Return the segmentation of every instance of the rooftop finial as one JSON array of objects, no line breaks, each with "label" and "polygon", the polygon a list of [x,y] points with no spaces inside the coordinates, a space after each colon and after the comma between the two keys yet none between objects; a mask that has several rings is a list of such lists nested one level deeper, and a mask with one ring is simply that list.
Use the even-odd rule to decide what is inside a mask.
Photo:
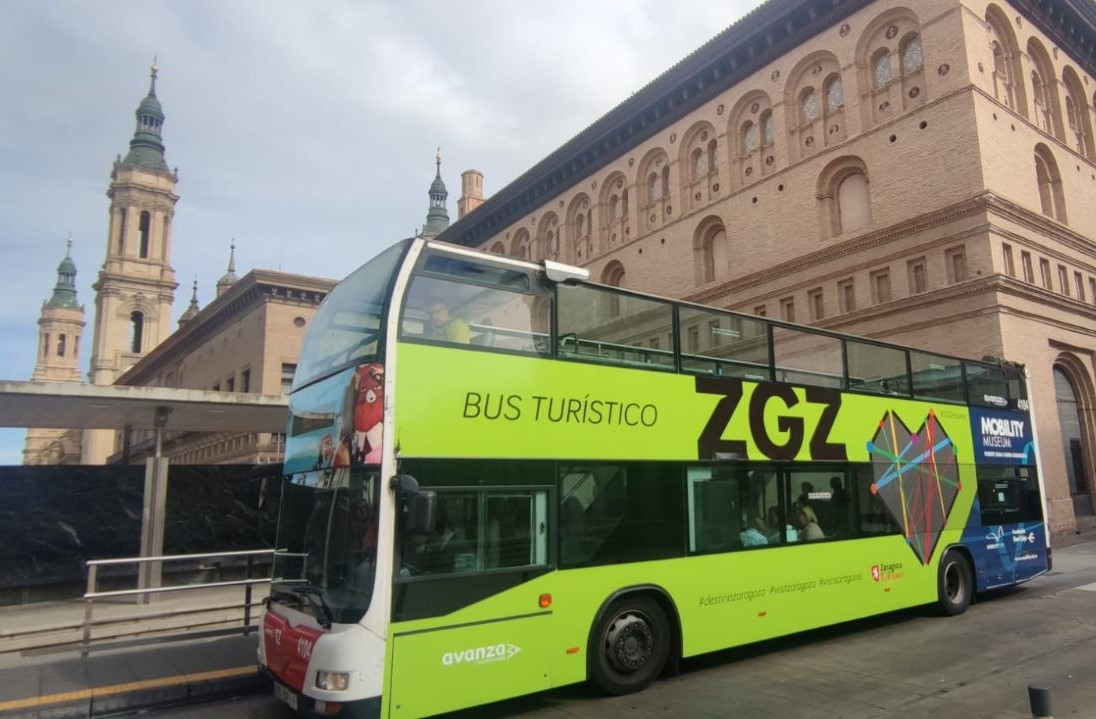
[{"label": "rooftop finial", "polygon": [[437,148],[436,159],[436,165],[437,169],[436,176],[440,178],[440,165],[441,161],[440,146]]},{"label": "rooftop finial", "polygon": [[70,232],[66,241],[67,250],[66,251],[66,257],[71,257],[71,248],[73,244],[72,236]]},{"label": "rooftop finial", "polygon": [[157,75],[158,73],[157,56],[154,55],[154,60],[150,70],[151,81],[149,94],[152,96],[155,96],[155,87]]},{"label": "rooftop finial", "polygon": [[181,316],[179,320],[180,327],[187,323],[197,315],[200,310],[197,297],[197,287],[198,285],[196,275],[193,284],[192,297],[188,307]]},{"label": "rooftop finial", "polygon": [[234,264],[234,260],[235,242],[233,236],[230,246],[230,259],[228,267],[228,271],[234,273],[235,271]]}]

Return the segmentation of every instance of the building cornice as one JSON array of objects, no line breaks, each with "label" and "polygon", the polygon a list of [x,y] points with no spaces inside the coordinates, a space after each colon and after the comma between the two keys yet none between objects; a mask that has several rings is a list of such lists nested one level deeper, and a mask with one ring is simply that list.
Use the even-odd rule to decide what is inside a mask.
[{"label": "building cornice", "polygon": [[1086,72],[1091,75],[1096,75],[1096,5],[1090,0],[1007,0],[1054,42],[1072,57],[1083,64]]},{"label": "building cornice", "polygon": [[[730,26],[589,126],[443,232],[438,239],[474,247],[497,234],[584,177],[590,175],[726,91],[812,37],[871,4],[872,0],[770,0]],[[1096,9],[1090,0],[1009,0],[1032,22],[1081,63],[1090,75],[1096,75]]]}]

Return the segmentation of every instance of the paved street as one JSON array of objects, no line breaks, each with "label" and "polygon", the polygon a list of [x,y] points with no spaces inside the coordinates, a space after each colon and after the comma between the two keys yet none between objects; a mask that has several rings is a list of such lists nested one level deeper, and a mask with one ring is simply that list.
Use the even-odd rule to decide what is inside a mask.
[{"label": "paved street", "polygon": [[[472,719],[519,716],[525,719],[637,719],[647,717],[697,717],[707,719],[767,717],[870,719],[878,716],[896,719],[955,718],[1015,719],[1030,717],[1026,686],[1033,684],[1051,687],[1055,717],[1092,717],[1096,706],[1096,682],[1092,681],[1096,659],[1096,541],[1055,550],[1055,571],[1028,585],[982,599],[959,618],[944,619],[924,609],[858,622],[685,661],[680,676],[660,681],[641,694],[614,698],[601,697],[580,685],[451,715],[449,719]],[[211,716],[256,719],[290,719],[294,714],[271,697],[260,696],[147,714],[158,719],[186,719]]]}]

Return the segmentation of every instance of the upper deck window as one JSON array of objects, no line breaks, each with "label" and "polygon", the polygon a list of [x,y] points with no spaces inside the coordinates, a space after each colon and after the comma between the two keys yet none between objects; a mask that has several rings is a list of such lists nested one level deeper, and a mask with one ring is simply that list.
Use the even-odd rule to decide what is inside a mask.
[{"label": "upper deck window", "polygon": [[382,342],[384,307],[394,275],[409,242],[405,241],[394,245],[354,272],[335,287],[316,313],[311,327],[303,344],[293,384],[294,390],[352,364],[364,361],[373,361],[379,358],[383,350]]},{"label": "upper deck window", "polygon": [[672,305],[668,302],[644,298],[597,287],[560,285],[557,290],[559,306],[558,314],[559,356],[597,362],[670,369],[674,368]]},{"label": "upper deck window", "polygon": [[771,377],[771,361],[768,338],[768,325],[760,320],[719,311],[684,305],[679,308],[679,330],[681,334],[682,370],[689,372],[737,377],[758,381],[768,381]]},{"label": "upper deck window", "polygon": [[509,266],[438,253],[425,255],[416,270],[408,291],[401,323],[401,338],[448,344],[462,344],[520,353],[549,354],[550,291],[542,287],[534,269]]},{"label": "upper deck window", "polygon": [[989,366],[971,362],[963,362],[968,390],[968,403],[977,406],[1004,408],[1009,406],[1009,390],[1003,369],[999,367]]}]

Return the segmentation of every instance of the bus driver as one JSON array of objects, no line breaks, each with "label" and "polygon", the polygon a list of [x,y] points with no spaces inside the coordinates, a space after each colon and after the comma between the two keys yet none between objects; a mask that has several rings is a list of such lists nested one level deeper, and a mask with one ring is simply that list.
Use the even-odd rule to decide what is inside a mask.
[{"label": "bus driver", "polygon": [[432,298],[428,305],[428,324],[425,336],[430,339],[439,340],[463,344],[468,344],[470,336],[468,324],[462,319],[451,315],[448,304],[442,298]]}]

